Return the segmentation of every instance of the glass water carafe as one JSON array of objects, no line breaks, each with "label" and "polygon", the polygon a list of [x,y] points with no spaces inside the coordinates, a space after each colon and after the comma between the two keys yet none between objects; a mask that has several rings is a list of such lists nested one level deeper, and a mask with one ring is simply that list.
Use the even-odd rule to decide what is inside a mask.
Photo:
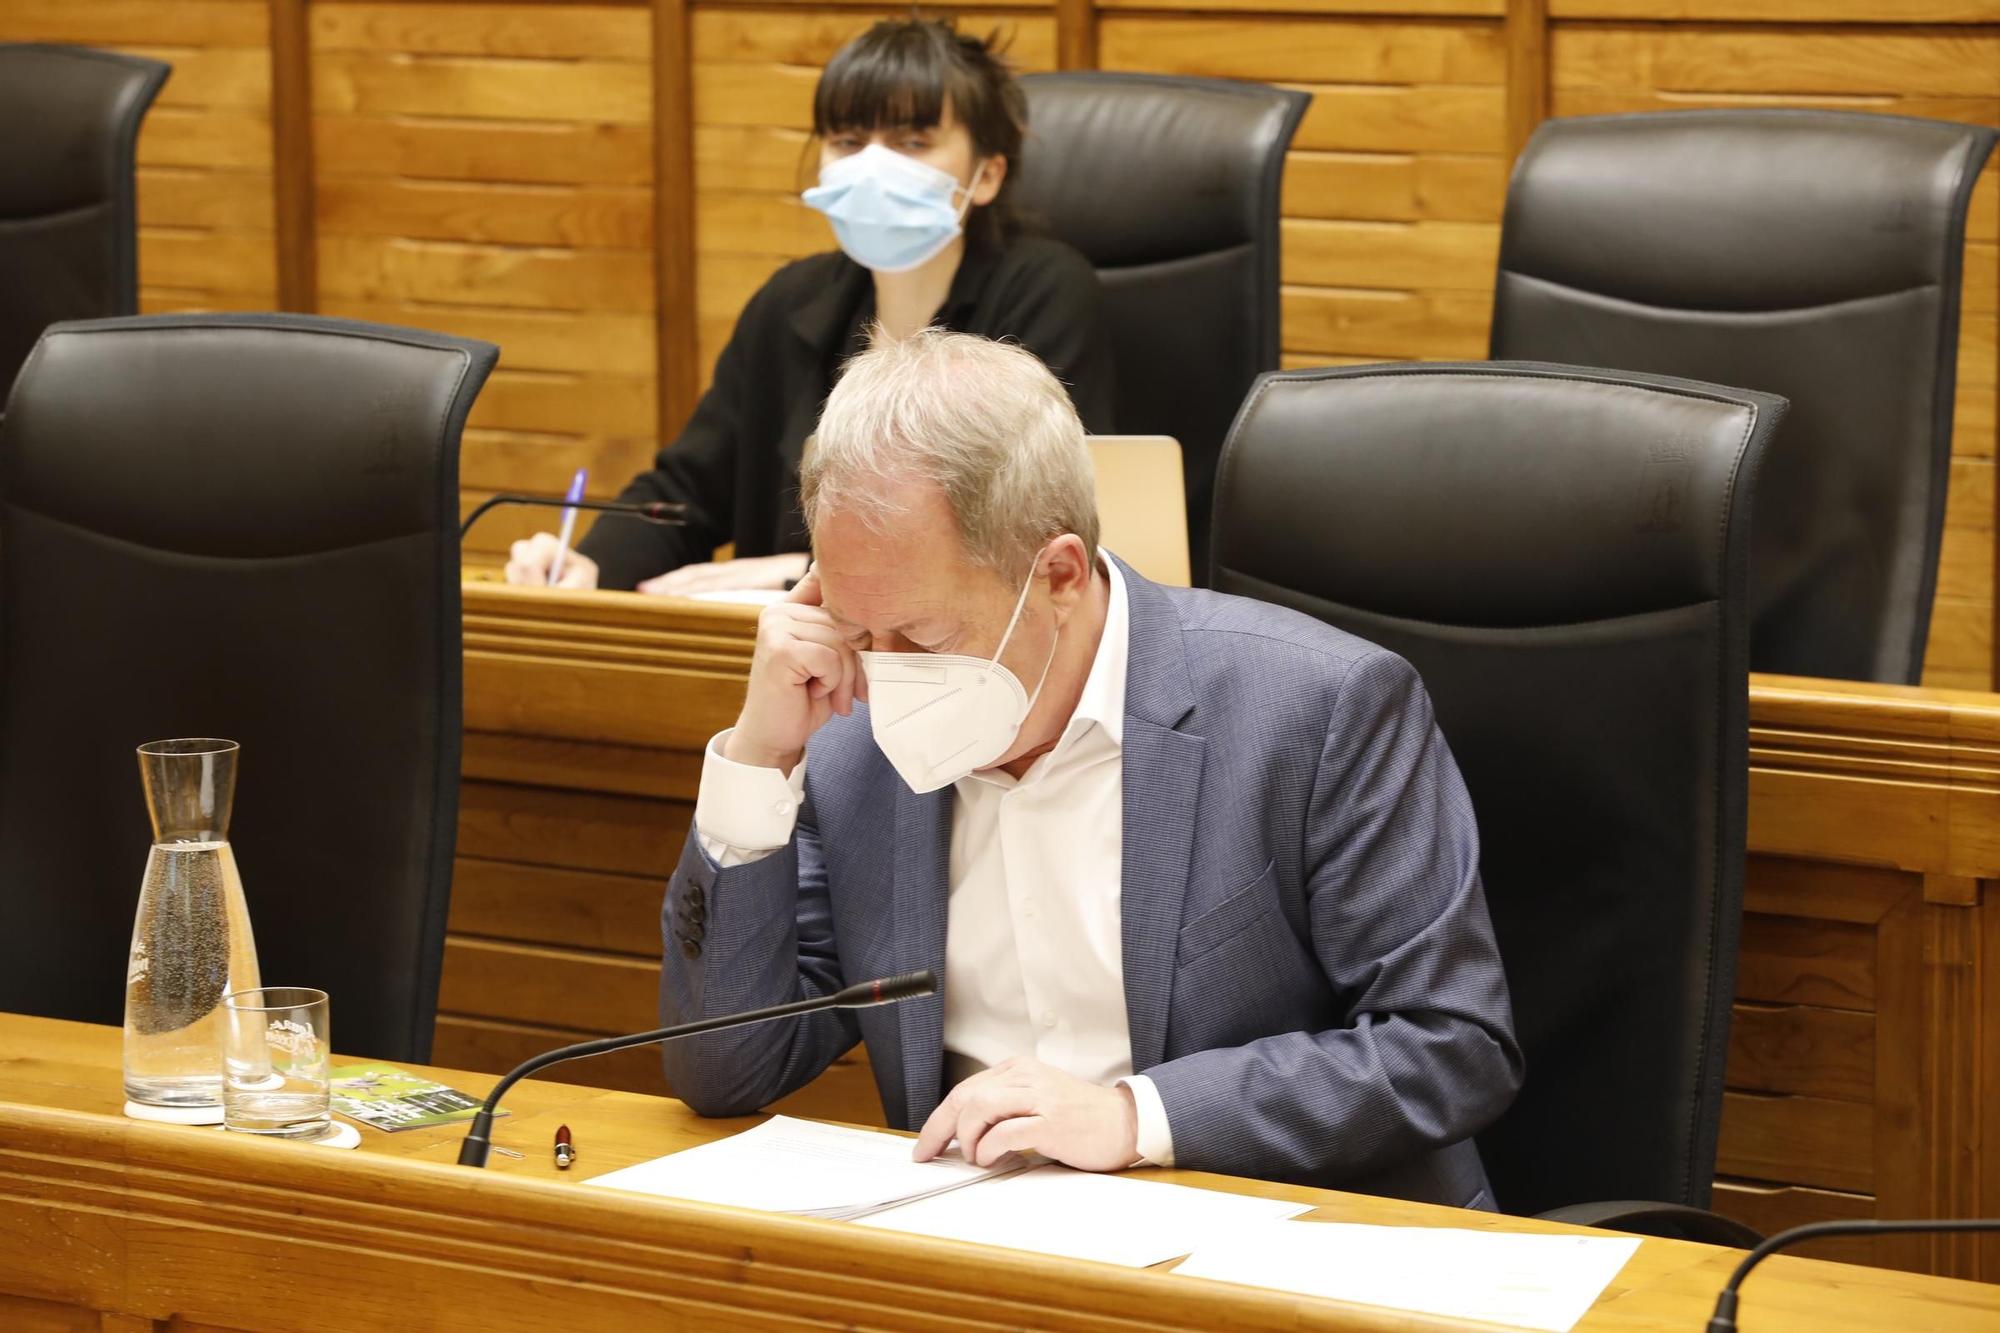
[{"label": "glass water carafe", "polygon": [[218,1106],[221,1099],[221,999],[227,992],[260,986],[255,946],[240,877],[227,837],[239,750],[236,742],[213,739],[155,741],[139,747],[138,756],[154,837],[141,886],[127,975],[124,1029],[124,1080],[127,1097],[137,1103],[176,1107]]}]

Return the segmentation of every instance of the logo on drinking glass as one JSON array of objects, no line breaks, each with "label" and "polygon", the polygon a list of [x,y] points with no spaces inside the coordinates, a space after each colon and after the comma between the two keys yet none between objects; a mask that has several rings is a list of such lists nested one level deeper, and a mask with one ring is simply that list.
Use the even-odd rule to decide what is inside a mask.
[{"label": "logo on drinking glass", "polygon": [[287,1019],[271,1021],[267,1031],[267,1040],[270,1047],[286,1052],[299,1062],[309,1062],[317,1060],[319,1041],[311,1029],[295,1021]]}]

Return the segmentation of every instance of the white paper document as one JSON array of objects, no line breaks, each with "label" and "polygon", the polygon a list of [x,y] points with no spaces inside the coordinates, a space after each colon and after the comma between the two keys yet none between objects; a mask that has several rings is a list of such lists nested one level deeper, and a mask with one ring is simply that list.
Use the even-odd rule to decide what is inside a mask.
[{"label": "white paper document", "polygon": [[1310,1205],[1089,1173],[1010,1156],[991,1168],[978,1168],[954,1156],[916,1164],[910,1138],[777,1116],[751,1131],[589,1179],[587,1185],[834,1220],[852,1220],[884,1229],[1138,1267],[1186,1255],[1203,1243],[1242,1228],[1308,1212]]},{"label": "white paper document", "polygon": [[1025,1162],[1011,1155],[992,1168],[979,1168],[952,1155],[921,1164],[911,1160],[912,1139],[777,1116],[758,1127],[727,1138],[593,1178],[585,1184],[760,1210],[826,1218],[855,1218],[891,1205],[955,1189],[1024,1168]]},{"label": "white paper document", "polygon": [[1050,1164],[960,1190],[897,1206],[862,1219],[859,1225],[1141,1268],[1186,1254],[1205,1242],[1266,1221],[1293,1217],[1310,1210],[1310,1204],[1260,1198],[1118,1176],[1093,1174]]},{"label": "white paper document", "polygon": [[1327,1297],[1348,1302],[1478,1320],[1555,1333],[1568,1333],[1637,1250],[1638,1238],[1551,1235],[1309,1222],[1289,1222],[1245,1228],[1194,1251],[1176,1273]]}]

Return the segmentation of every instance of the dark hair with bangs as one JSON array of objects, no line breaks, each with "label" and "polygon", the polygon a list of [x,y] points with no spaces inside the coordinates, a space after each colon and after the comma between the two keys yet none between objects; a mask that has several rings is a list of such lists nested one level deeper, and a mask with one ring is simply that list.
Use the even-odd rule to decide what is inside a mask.
[{"label": "dark hair with bangs", "polygon": [[813,133],[819,140],[840,131],[897,128],[928,129],[940,124],[947,103],[956,121],[967,128],[977,157],[1005,157],[1008,167],[999,192],[990,204],[973,209],[965,222],[969,241],[998,248],[1020,229],[1021,222],[1012,205],[1012,189],[1019,170],[1027,120],[1026,100],[1004,55],[1005,44],[998,30],[983,39],[959,32],[953,20],[913,17],[880,21],[840,49],[823,70],[814,98]]}]

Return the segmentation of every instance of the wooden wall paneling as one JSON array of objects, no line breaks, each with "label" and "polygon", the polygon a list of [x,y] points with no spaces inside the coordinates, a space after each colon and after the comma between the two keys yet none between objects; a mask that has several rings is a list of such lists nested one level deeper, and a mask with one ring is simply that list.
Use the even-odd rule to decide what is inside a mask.
[{"label": "wooden wall paneling", "polygon": [[140,308],[145,311],[269,309],[276,300],[276,258],[274,242],[271,43],[270,0],[34,0],[9,0],[0,6],[0,41],[68,42],[119,50],[167,61],[175,68],[143,125],[138,145],[138,192]]},{"label": "wooden wall paneling", "polygon": [[[1871,1219],[1875,1216],[1873,1196],[1788,1186],[1718,1179],[1713,1196],[1715,1210],[1742,1221],[1767,1236],[1790,1227],[1819,1221]],[[1841,1238],[1807,1243],[1784,1251],[1801,1256],[1855,1264],[1875,1263],[1874,1241],[1863,1238]]]},{"label": "wooden wall paneling", "polygon": [[661,880],[651,876],[635,876],[460,857],[454,874],[449,926],[453,933],[487,939],[548,944],[565,948],[650,956],[657,961],[660,945],[659,921],[662,893]]},{"label": "wooden wall paneling", "polygon": [[660,959],[634,958],[542,946],[470,939],[454,935],[447,942],[439,1004],[440,1012],[462,1013],[475,1004],[481,1013],[495,1018],[544,1023],[579,1030],[642,1031],[656,1025]]},{"label": "wooden wall paneling", "polygon": [[654,192],[658,384],[657,441],[674,439],[693,410],[701,388],[696,300],[695,178],[690,9],[688,0],[652,0],[655,169]]},{"label": "wooden wall paneling", "polygon": [[1065,70],[1094,70],[1098,64],[1097,31],[1097,7],[1093,0],[1055,0],[1059,68]]},{"label": "wooden wall paneling", "polygon": [[1877,1060],[1876,1023],[1872,1014],[1809,1006],[1738,1002],[1731,1018],[1727,1082],[1733,1088],[1775,1094],[1803,1095],[1866,1103],[1874,1099]]},{"label": "wooden wall paneling", "polygon": [[[1882,0],[1785,5],[1791,24],[1581,22],[1584,15],[1630,15],[1624,0],[1554,0],[1550,53],[1553,114],[1566,115],[1708,106],[1815,106],[2000,124],[2000,32],[1991,27],[1912,25],[1909,7]],[[1979,186],[1968,228],[1952,482],[1991,497],[2000,347],[1995,324],[2000,295],[2000,210],[1994,207],[1996,167],[1990,164]],[[1927,684],[1987,690],[1995,681],[1993,509],[1952,504],[1934,603],[1924,679]],[[1716,19],[1758,16],[1702,0],[1667,7],[1672,15]],[[1991,8],[1985,1],[1923,5],[1929,11],[1962,17]],[[1895,26],[1835,26],[1835,18],[1895,20]]]},{"label": "wooden wall paneling", "polygon": [[1107,68],[1255,79],[1305,88],[1314,96],[1287,163],[1283,239],[1283,346],[1286,366],[1376,360],[1484,357],[1507,163],[1508,49],[1504,25],[1491,19],[1290,15],[1245,19],[1122,13],[1108,6],[1100,22],[1100,62]]},{"label": "wooden wall paneling", "polygon": [[270,0],[274,215],[277,270],[277,304],[284,310],[310,312],[317,308],[317,280],[316,231],[311,113],[311,63],[308,0]]},{"label": "wooden wall paneling", "polygon": [[[662,154],[655,131],[657,38],[650,8],[633,3],[373,3],[313,0],[310,7],[318,298],[326,312],[434,329],[499,342],[502,359],[467,423],[460,475],[466,509],[497,489],[561,494],[577,467],[589,468],[589,495],[610,499],[650,460],[663,423],[662,374],[680,340],[661,337],[661,255],[673,255],[672,235],[685,231],[653,186]],[[495,560],[512,539],[553,526],[552,514],[496,511],[466,541],[472,561]]]},{"label": "wooden wall paneling", "polygon": [[[1883,1172],[1877,1189],[1879,1217],[1977,1216],[1981,1193],[1977,1169],[1978,1126],[1974,1123],[1978,1052],[1977,982],[1979,967],[1976,914],[1908,899],[1885,917],[1880,934],[1881,1020],[1884,1027],[1921,1034],[1921,1040],[1885,1043],[1879,1049],[1875,1122],[1876,1156]],[[1880,1261],[1909,1269],[1977,1275],[1979,1244],[1970,1237],[1911,1235],[1878,1240]]]},{"label": "wooden wall paneling", "polygon": [[1158,0],[1097,0],[1098,9],[1105,11],[1248,13],[1253,21],[1265,15],[1321,15],[1353,18],[1464,17],[1503,17],[1510,0],[1183,0],[1179,3],[1162,3]]},{"label": "wooden wall paneling", "polygon": [[1535,130],[1549,114],[1548,49],[1548,0],[1508,0],[1504,27],[1507,52],[1507,154],[1509,161],[1518,156]]},{"label": "wooden wall paneling", "polygon": [[[1982,882],[1982,908],[1980,915],[1979,1029],[1975,1047],[1983,1053],[1978,1065],[1979,1104],[1988,1120],[1980,1129],[1980,1165],[1977,1172],[1981,1194],[1978,1215],[1988,1217],[2000,1216],[2000,1142],[1996,1142],[1991,1123],[1994,1107],[2000,1107],[2000,1058],[1993,1054],[1995,1043],[2000,1041],[2000,909],[2000,884],[1990,879]],[[1986,1235],[1979,1239],[1979,1275],[1987,1281],[2000,1281],[2000,1235]]]},{"label": "wooden wall paneling", "polygon": [[[827,224],[798,201],[798,192],[812,180],[817,164],[808,160],[811,99],[820,69],[838,48],[877,20],[909,12],[886,6],[704,4],[695,5],[691,19],[697,333],[698,361],[704,385],[744,303],[771,273],[788,260],[834,248]],[[975,32],[999,31],[1010,36],[1009,57],[1024,73],[1058,66],[1058,22],[1047,7],[979,8],[960,17],[961,26]]]},{"label": "wooden wall paneling", "polygon": [[1815,25],[1858,23],[1923,24],[2000,22],[2000,4],[1993,0],[1808,0],[1808,4],[1795,0],[1550,0],[1551,15],[1565,19],[1595,19],[1764,22]]},{"label": "wooden wall paneling", "polygon": [[[441,1015],[437,1029],[432,1059],[473,1070],[504,1071],[537,1054],[598,1035],[592,1031]],[[886,1123],[868,1062],[851,1054],[838,1060],[810,1085],[770,1105],[773,1112],[867,1126],[881,1126]],[[537,1077],[541,1080],[656,1095],[671,1095],[662,1074],[660,1050],[641,1047],[554,1067]]]},{"label": "wooden wall paneling", "polygon": [[[1990,1120],[1991,961],[1996,903],[1986,886],[2000,857],[2000,717],[1991,694],[1755,677],[1752,692],[1750,855],[1726,1110],[1718,1206],[1754,1224],[1858,1215],[1885,1217],[1968,1216],[1992,1211],[1990,1148],[1981,1118]],[[1876,1263],[1970,1277],[2000,1277],[1983,1243],[1919,1236],[1865,1242]]]}]

